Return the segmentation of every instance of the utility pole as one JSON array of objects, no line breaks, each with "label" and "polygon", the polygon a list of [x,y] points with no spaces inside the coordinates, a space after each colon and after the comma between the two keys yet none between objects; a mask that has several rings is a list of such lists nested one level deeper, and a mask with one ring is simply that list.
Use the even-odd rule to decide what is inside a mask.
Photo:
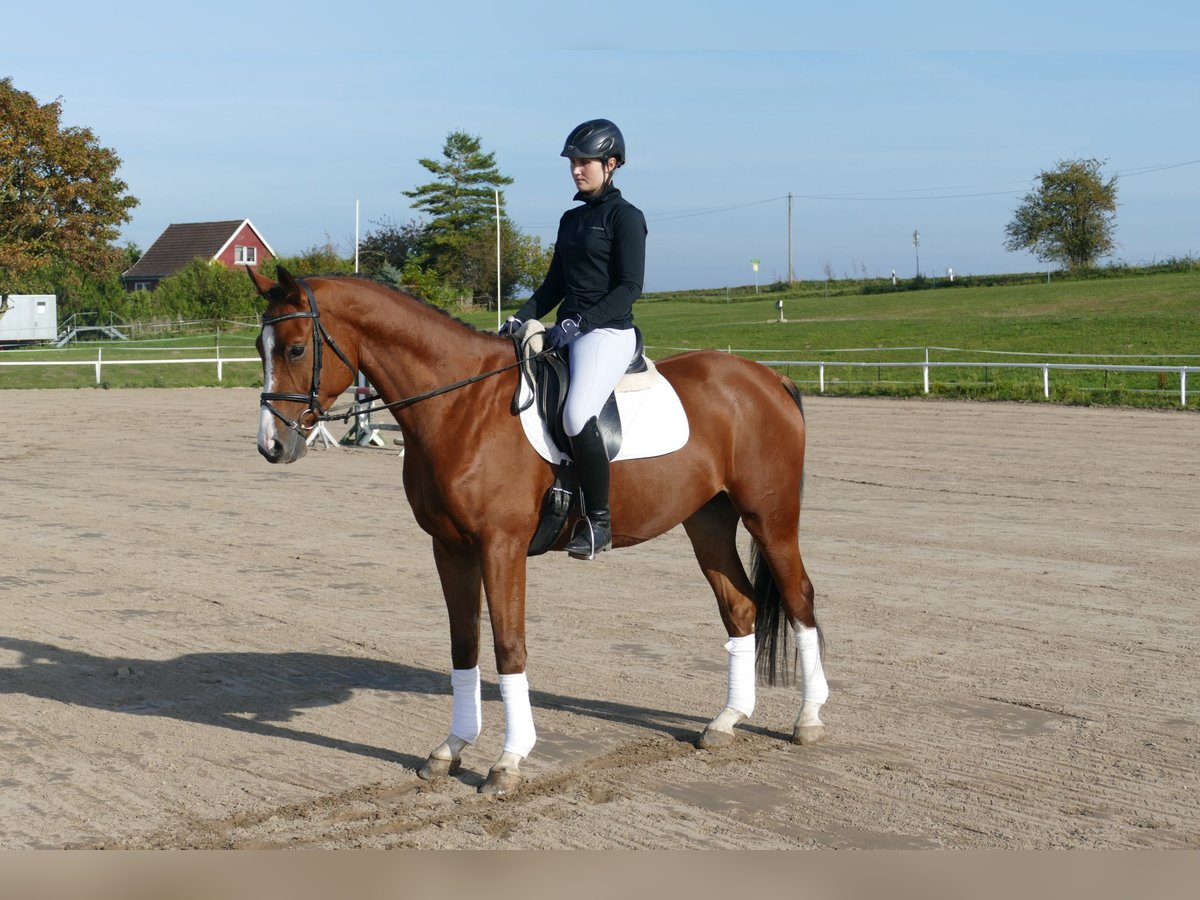
[{"label": "utility pole", "polygon": [[794,279],[792,252],[793,243],[792,238],[792,195],[790,191],[787,196],[788,206],[788,281],[789,287],[792,286]]},{"label": "utility pole", "polygon": [[920,237],[918,229],[914,229],[912,238],[916,256],[916,274],[918,278],[920,276],[919,253]]}]

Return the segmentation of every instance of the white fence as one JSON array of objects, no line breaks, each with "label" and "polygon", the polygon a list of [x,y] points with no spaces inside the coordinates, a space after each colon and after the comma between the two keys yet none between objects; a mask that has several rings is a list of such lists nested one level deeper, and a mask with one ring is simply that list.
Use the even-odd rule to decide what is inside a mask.
[{"label": "white fence", "polygon": [[[189,358],[153,359],[114,359],[104,360],[103,355],[103,347],[99,347],[95,360],[0,360],[0,367],[39,366],[94,367],[96,385],[102,384],[102,371],[105,366],[138,365],[215,364],[218,381],[223,381],[223,365],[231,363],[262,363],[258,355],[251,357],[222,357],[218,346],[213,356]],[[146,348],[160,350],[165,348]]]},{"label": "white fence", "polygon": [[765,365],[775,367],[814,367],[818,369],[819,392],[825,393],[827,368],[855,368],[870,369],[893,368],[922,369],[923,393],[930,393],[930,370],[938,368],[1020,369],[1041,370],[1044,397],[1050,398],[1050,374],[1052,370],[1071,371],[1083,371],[1173,373],[1179,376],[1179,402],[1181,406],[1187,406],[1187,378],[1189,374],[1200,373],[1200,366],[1140,365],[1064,363],[970,362],[953,361],[885,362],[847,361],[776,361],[758,360]]},{"label": "white fence", "polygon": [[[828,351],[843,353],[914,351],[924,350],[925,359],[915,361],[777,360],[758,360],[761,364],[773,367],[800,367],[817,369],[819,391],[825,393],[827,370],[840,368],[857,369],[921,369],[924,393],[931,391],[931,369],[1017,369],[1040,370],[1042,375],[1043,396],[1050,398],[1051,371],[1087,371],[1165,373],[1179,375],[1179,405],[1187,406],[1188,376],[1200,373],[1200,365],[1060,362],[1025,362],[961,360],[935,361],[930,358],[930,351],[956,351],[956,348],[912,347],[908,348],[867,348],[852,350]],[[103,368],[107,366],[136,365],[215,364],[218,382],[223,380],[223,366],[232,363],[259,363],[259,356],[222,356],[219,345],[212,356],[163,359],[103,359],[103,347],[98,348],[95,360],[18,360],[0,359],[0,367],[31,366],[82,366],[94,368],[96,385],[102,384]],[[995,353],[1009,356],[1043,354],[1019,354],[1000,351],[958,351],[978,354]],[[150,352],[166,348],[138,348]],[[1063,359],[1067,355],[1057,355],[1055,359]],[[748,350],[739,352],[772,352]]]}]

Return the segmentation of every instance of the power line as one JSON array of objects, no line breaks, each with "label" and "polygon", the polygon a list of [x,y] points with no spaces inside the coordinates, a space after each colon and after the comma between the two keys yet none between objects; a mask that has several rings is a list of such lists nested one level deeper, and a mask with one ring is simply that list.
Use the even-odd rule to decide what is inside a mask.
[{"label": "power line", "polygon": [[786,200],[786,194],[781,196],[718,207],[703,208],[672,213],[649,217],[647,221],[665,221],[706,215]]},{"label": "power line", "polygon": [[1138,168],[1116,173],[1120,177],[1132,177],[1172,169],[1196,165],[1200,164],[1200,160],[1193,160],[1191,161]]},{"label": "power line", "polygon": [[[944,200],[977,198],[995,196],[1019,195],[1030,189],[1030,181],[985,183],[978,185],[893,189],[881,191],[820,194],[791,193],[791,198],[815,201],[880,202]],[[684,210],[647,217],[647,222],[661,222],[712,215],[787,200],[789,195],[785,194],[769,198],[719,206]],[[1200,159],[1182,162],[1154,165],[1119,171],[1115,175],[1123,178],[1143,175],[1200,164]],[[1022,186],[1015,189],[988,191],[974,191],[963,193],[942,193],[946,191],[965,190],[974,187],[1018,184]],[[556,223],[528,226],[533,230],[558,228]]]}]

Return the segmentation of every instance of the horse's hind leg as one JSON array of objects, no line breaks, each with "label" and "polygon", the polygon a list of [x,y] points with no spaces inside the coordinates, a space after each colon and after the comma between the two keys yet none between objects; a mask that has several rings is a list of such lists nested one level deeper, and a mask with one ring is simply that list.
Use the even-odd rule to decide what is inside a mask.
[{"label": "horse's hind leg", "polygon": [[[798,744],[818,743],[827,735],[819,714],[821,706],[827,701],[829,691],[822,664],[823,644],[814,611],[815,592],[800,555],[798,537],[798,518],[781,517],[777,521],[788,523],[774,528],[767,524],[768,520],[748,515],[743,518],[757,545],[756,550],[766,568],[755,572],[755,598],[760,608],[760,622],[763,607],[779,602],[789,624],[793,626],[801,679],[802,705],[793,727],[792,742]],[[784,632],[784,619],[777,620],[775,635],[759,635],[760,644],[769,641],[774,644]]]},{"label": "horse's hind leg", "polygon": [[728,655],[727,703],[706,728],[697,743],[703,750],[726,746],[733,741],[733,728],[752,714],[755,703],[755,606],[752,596],[752,586],[737,551],[736,540],[739,517],[725,494],[720,494],[682,523],[691,541],[698,562],[716,597],[729,640],[725,645]]}]

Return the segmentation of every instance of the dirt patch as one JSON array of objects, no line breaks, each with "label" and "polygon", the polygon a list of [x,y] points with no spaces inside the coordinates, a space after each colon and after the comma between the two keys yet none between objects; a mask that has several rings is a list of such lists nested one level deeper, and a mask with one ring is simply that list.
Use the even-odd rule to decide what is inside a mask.
[{"label": "dirt patch", "polygon": [[529,674],[540,742],[524,767],[530,783],[516,796],[494,800],[474,792],[500,751],[503,718],[490,656],[484,658],[484,732],[458,775],[431,787],[414,772],[450,724],[448,633],[428,540],[415,525],[402,494],[398,449],[318,449],[293,467],[269,467],[255,452],[257,392],[236,390],[0,392],[6,439],[0,453],[0,507],[3,511],[0,751],[0,846],[305,847],[869,848],[1190,847],[1200,846],[1200,707],[1194,683],[1200,628],[1196,551],[1200,534],[1200,421],[1195,414],[1025,405],[809,398],[810,451],[801,537],[828,643],[830,742],[802,749],[787,742],[798,701],[794,689],[760,689],[757,713],[726,752],[697,751],[691,742],[724,701],[723,629],[682,530],[587,565],[556,554],[529,563]]}]

